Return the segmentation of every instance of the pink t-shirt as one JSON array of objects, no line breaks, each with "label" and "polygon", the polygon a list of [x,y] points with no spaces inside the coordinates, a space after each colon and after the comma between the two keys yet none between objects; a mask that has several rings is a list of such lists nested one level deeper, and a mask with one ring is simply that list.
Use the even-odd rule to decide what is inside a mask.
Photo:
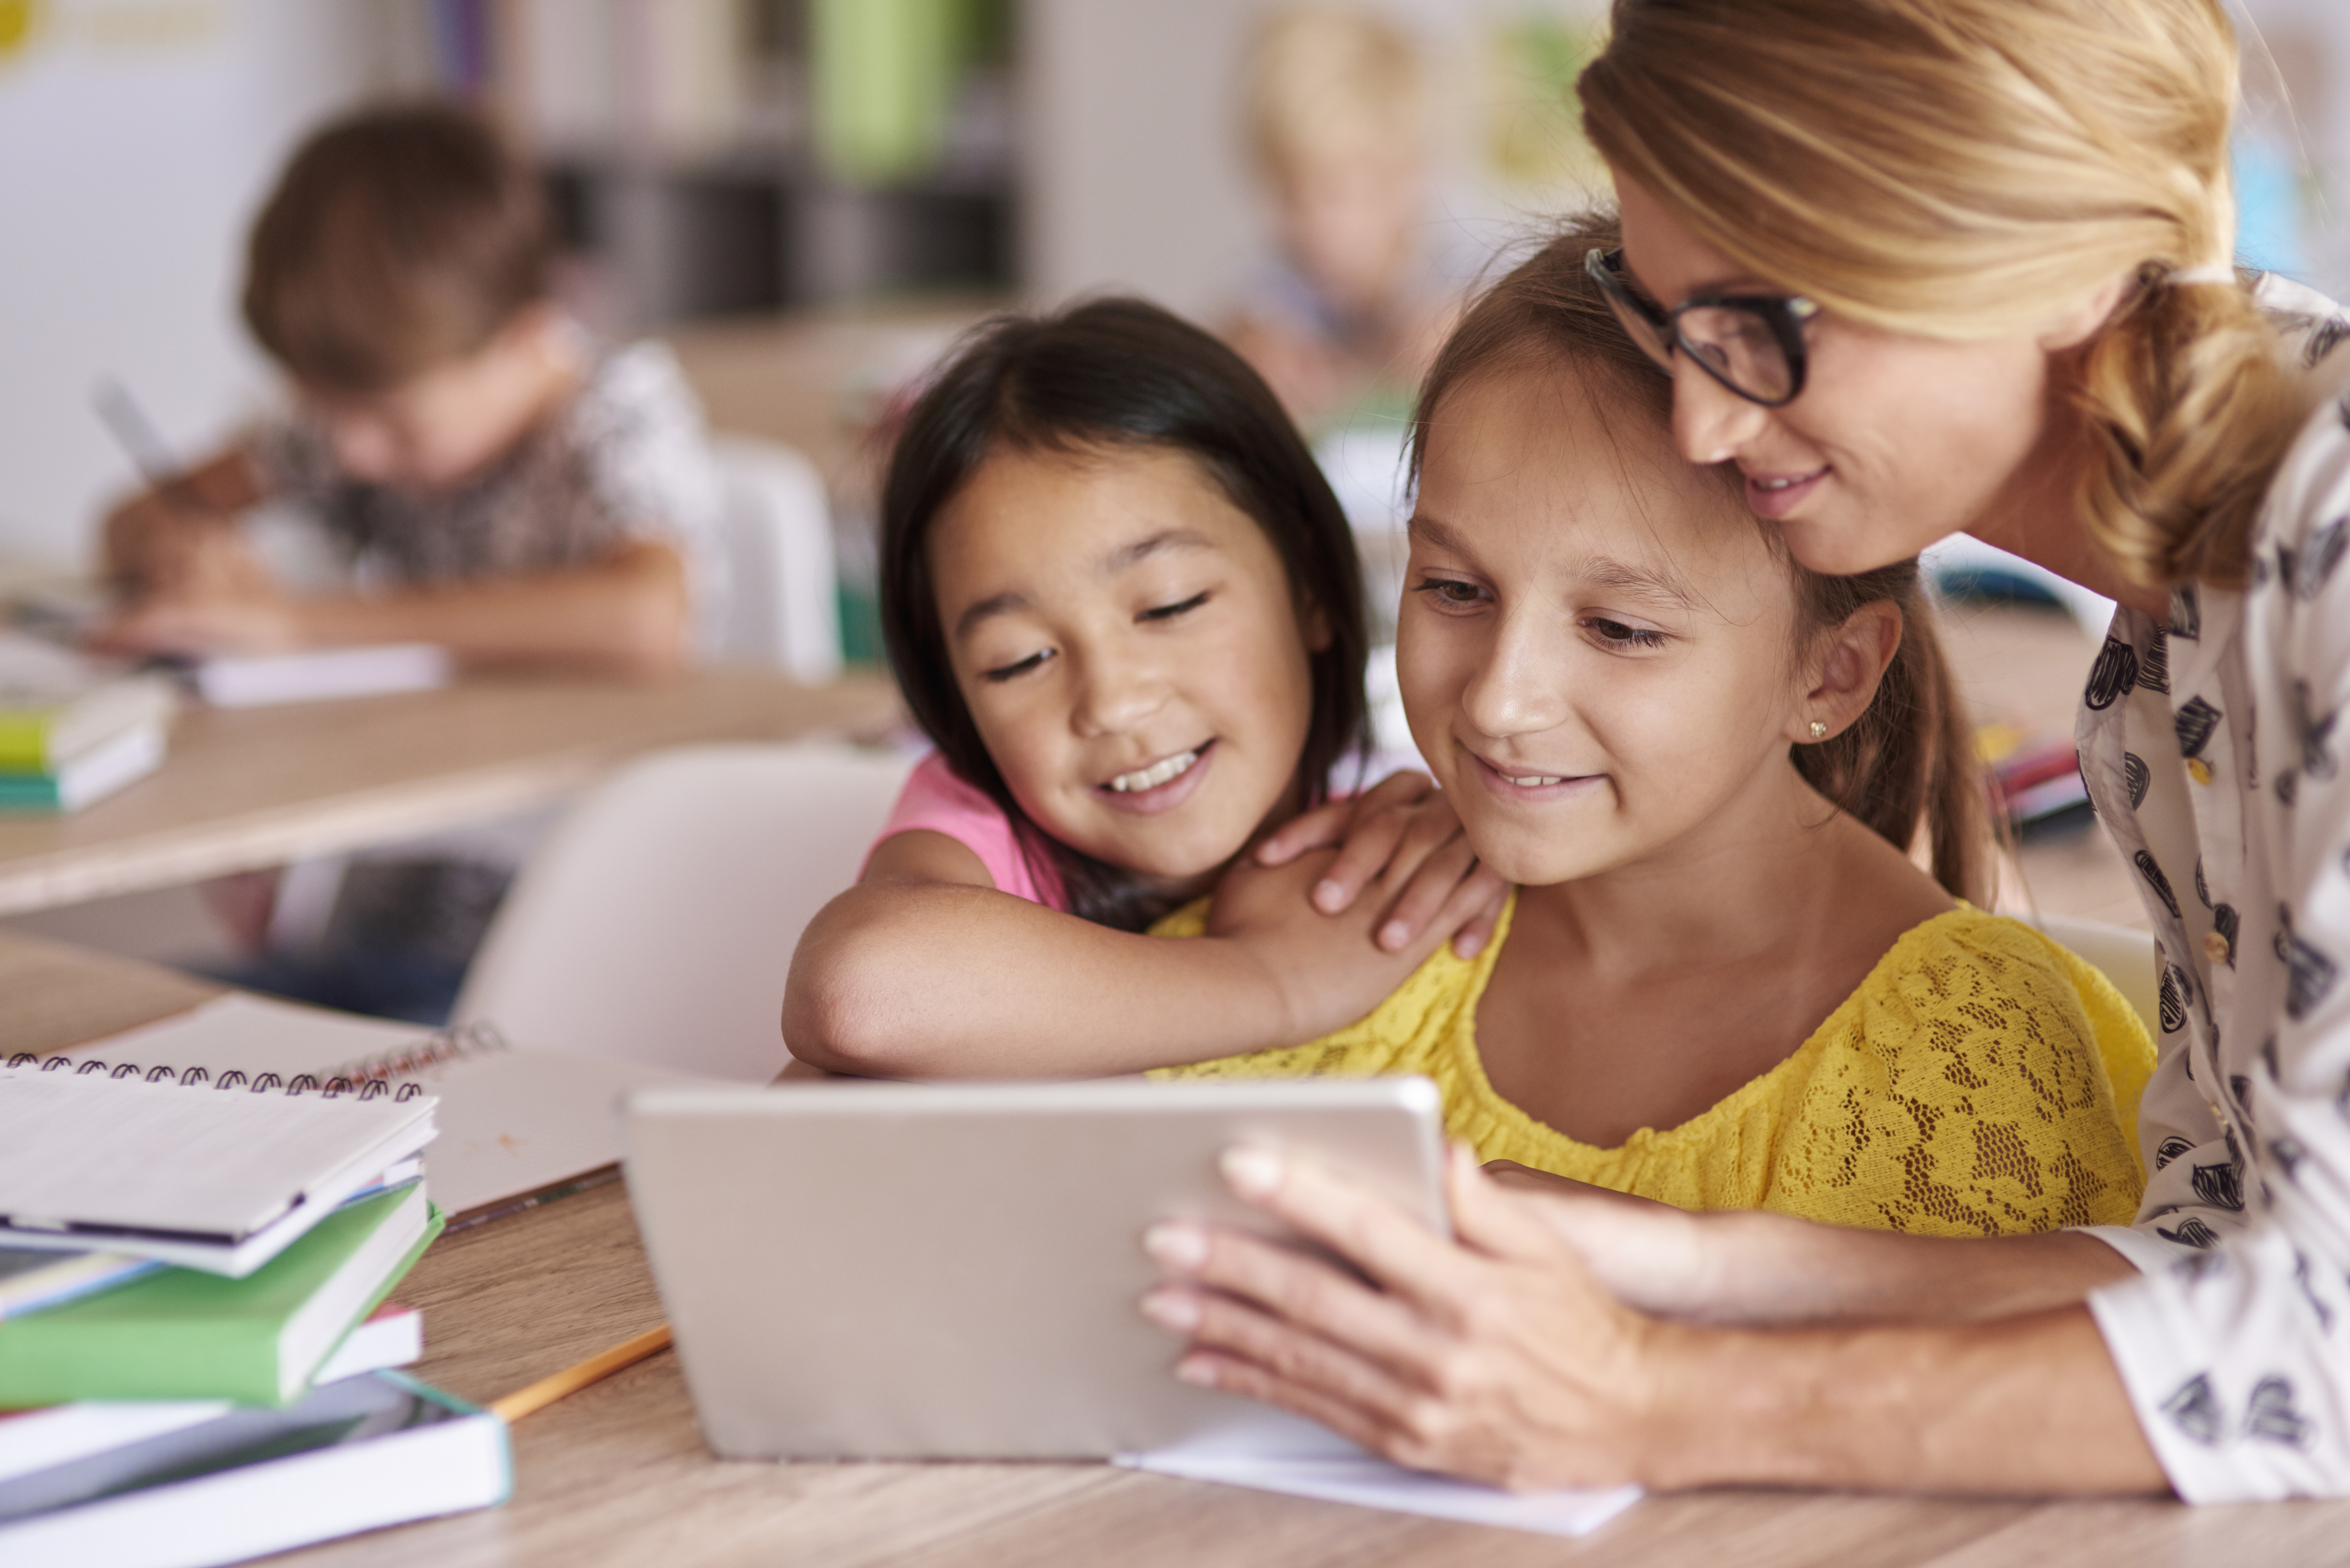
[{"label": "pink t-shirt", "polygon": [[933,751],[914,768],[874,845],[902,832],[927,828],[963,843],[981,861],[997,889],[1066,912],[1068,907],[1058,881],[1047,873],[1049,890],[1040,889],[1009,818],[984,793],[954,775],[941,754]]}]

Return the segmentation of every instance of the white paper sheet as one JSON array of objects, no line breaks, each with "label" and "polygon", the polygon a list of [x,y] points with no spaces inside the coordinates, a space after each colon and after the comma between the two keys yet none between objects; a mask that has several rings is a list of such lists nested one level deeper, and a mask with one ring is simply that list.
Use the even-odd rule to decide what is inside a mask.
[{"label": "white paper sheet", "polygon": [[1590,1533],[1624,1511],[1643,1494],[1637,1485],[1604,1490],[1514,1493],[1406,1469],[1366,1453],[1348,1459],[1275,1459],[1170,1449],[1118,1456],[1118,1466],[1156,1473],[1531,1532],[1573,1537]]}]

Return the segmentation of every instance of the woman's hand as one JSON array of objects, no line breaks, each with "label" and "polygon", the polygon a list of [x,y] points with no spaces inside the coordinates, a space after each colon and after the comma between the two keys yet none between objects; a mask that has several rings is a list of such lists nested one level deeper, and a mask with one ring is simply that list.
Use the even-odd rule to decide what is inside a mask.
[{"label": "woman's hand", "polygon": [[1235,1192],[1360,1267],[1371,1284],[1292,1248],[1233,1231],[1167,1221],[1146,1233],[1146,1247],[1176,1279],[1144,1298],[1147,1314],[1193,1343],[1177,1367],[1186,1380],[1271,1403],[1315,1420],[1402,1464],[1520,1489],[1624,1483],[1679,1487],[1740,1482],[2005,1494],[2159,1491],[2167,1485],[2088,1311],[2077,1303],[1978,1322],[1772,1330],[1700,1328],[1643,1316],[1603,1289],[1544,1210],[1556,1199],[1497,1187],[1465,1149],[1454,1149],[1446,1179],[1457,1240],[1448,1240],[1382,1195],[1312,1160],[1246,1147],[1228,1153],[1224,1171]]},{"label": "woman's hand", "polygon": [[1338,845],[1339,852],[1315,882],[1310,895],[1315,907],[1329,916],[1347,911],[1366,888],[1400,865],[1418,869],[1402,882],[1387,881],[1399,889],[1373,938],[1382,949],[1400,952],[1450,912],[1474,908],[1453,935],[1454,951],[1463,959],[1473,958],[1490,939],[1510,890],[1504,880],[1477,863],[1450,802],[1426,775],[1409,771],[1395,773],[1358,796],[1327,803],[1292,820],[1259,844],[1253,858],[1267,867],[1286,867],[1309,851]]},{"label": "woman's hand", "polygon": [[1652,1344],[1675,1331],[1624,1306],[1603,1289],[1532,1198],[1497,1187],[1465,1148],[1453,1149],[1446,1180],[1458,1241],[1447,1240],[1365,1185],[1308,1159],[1244,1147],[1227,1155],[1224,1170],[1235,1191],[1363,1268],[1372,1286],[1293,1249],[1241,1232],[1170,1220],[1146,1235],[1151,1255],[1177,1279],[1145,1298],[1154,1322],[1193,1341],[1177,1371],[1185,1380],[1264,1401],[1311,1418],[1399,1463],[1518,1489],[1606,1485],[1646,1479],[1642,1454],[1656,1385],[1649,1365]]}]

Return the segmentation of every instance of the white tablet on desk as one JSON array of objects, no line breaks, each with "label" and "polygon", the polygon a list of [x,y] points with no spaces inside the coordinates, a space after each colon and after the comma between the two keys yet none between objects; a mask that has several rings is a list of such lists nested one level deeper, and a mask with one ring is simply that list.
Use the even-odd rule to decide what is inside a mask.
[{"label": "white tablet on desk", "polygon": [[1137,1304],[1159,1276],[1140,1244],[1152,1220],[1179,1216],[1273,1230],[1272,1220],[1232,1198],[1217,1169],[1220,1152],[1243,1138],[1315,1152],[1357,1172],[1440,1229],[1443,1139],[1439,1090],[1424,1078],[946,1085],[820,1084],[775,1088],[659,1088],[632,1097],[625,1133],[629,1187],[704,1435],[722,1458],[1070,1459],[1183,1446],[1284,1456],[1349,1450],[1326,1431],[1251,1402],[1179,1383],[1180,1342],[1145,1322]]}]

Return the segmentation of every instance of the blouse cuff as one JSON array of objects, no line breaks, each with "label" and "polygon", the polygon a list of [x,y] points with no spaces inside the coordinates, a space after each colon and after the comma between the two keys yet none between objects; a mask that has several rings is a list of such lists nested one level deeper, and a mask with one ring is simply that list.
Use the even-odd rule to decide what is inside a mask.
[{"label": "blouse cuff", "polygon": [[2075,1232],[2093,1237],[2109,1245],[2142,1273],[2155,1272],[2179,1261],[2183,1249],[2133,1227],[2108,1225],[2068,1227]]}]

